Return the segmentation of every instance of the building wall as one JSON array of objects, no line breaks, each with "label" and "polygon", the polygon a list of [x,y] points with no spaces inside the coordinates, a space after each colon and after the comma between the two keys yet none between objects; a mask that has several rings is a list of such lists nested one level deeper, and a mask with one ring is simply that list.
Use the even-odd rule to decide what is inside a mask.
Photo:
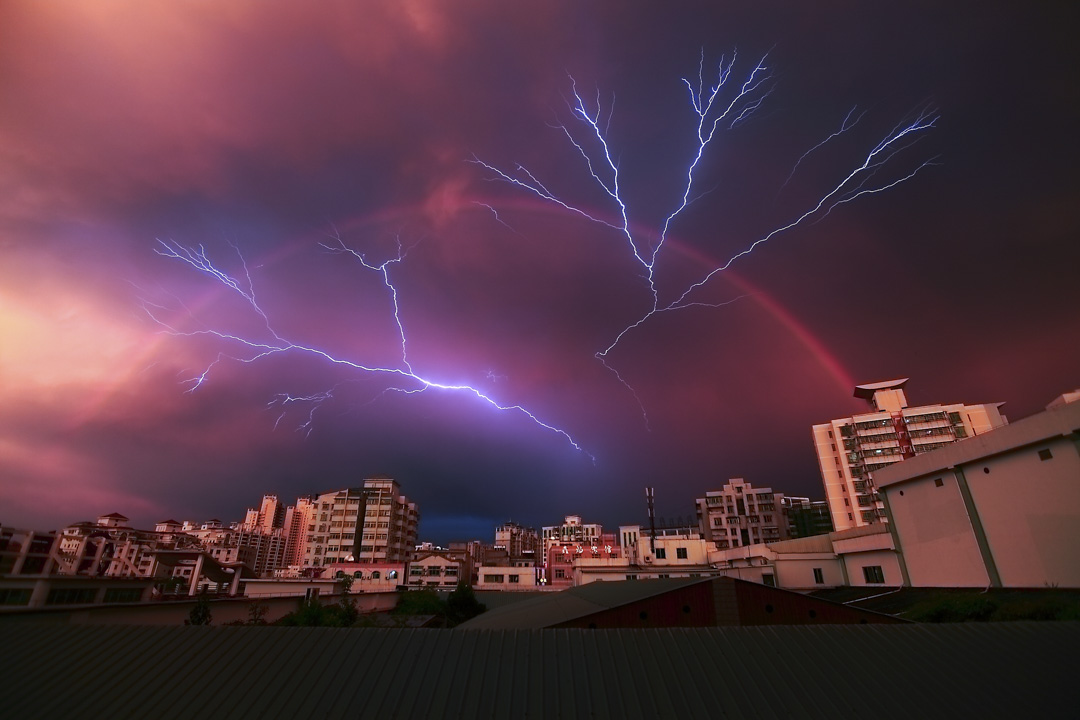
[{"label": "building wall", "polygon": [[475,572],[477,580],[473,587],[478,591],[484,590],[499,591],[535,591],[538,586],[538,578],[535,568],[531,567],[497,566],[478,566]]},{"label": "building wall", "polygon": [[[774,571],[776,587],[804,591],[845,586],[844,571],[840,558],[833,554],[806,554],[792,555],[778,554],[774,563]],[[815,570],[820,570],[821,582],[816,579]]]},{"label": "building wall", "polygon": [[910,585],[916,587],[987,587],[990,582],[955,475],[948,471],[932,477],[925,477],[904,484],[903,489],[887,490],[890,511],[904,556]]}]

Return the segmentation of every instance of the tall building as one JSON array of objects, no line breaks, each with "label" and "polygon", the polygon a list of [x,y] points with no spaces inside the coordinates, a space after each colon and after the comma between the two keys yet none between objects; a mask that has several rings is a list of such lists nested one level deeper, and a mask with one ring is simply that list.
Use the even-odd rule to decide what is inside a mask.
[{"label": "tall building", "polygon": [[286,540],[284,563],[286,567],[300,566],[304,558],[306,544],[309,528],[314,529],[312,525],[316,507],[315,499],[311,497],[299,497],[295,505],[286,508],[283,530]]},{"label": "tall building", "polygon": [[702,536],[717,549],[725,549],[781,540],[787,537],[788,529],[782,506],[784,497],[782,493],[774,493],[771,488],[756,488],[742,478],[733,478],[720,490],[707,492],[705,497],[696,499],[698,523]]},{"label": "tall building", "polygon": [[419,518],[417,505],[401,494],[399,484],[393,479],[383,476],[365,479],[364,488],[367,498],[362,540],[357,558],[360,563],[410,562],[416,544]]},{"label": "tall building", "polygon": [[874,485],[873,472],[889,465],[945,446],[958,440],[987,432],[1008,423],[999,410],[1001,403],[974,405],[955,404],[908,407],[904,389],[908,378],[856,386],[854,396],[866,400],[872,408],[869,412],[813,426],[813,434],[826,496],[833,524],[837,531],[885,521],[885,511]]},{"label": "tall building", "polygon": [[320,567],[335,563],[388,563],[409,562],[415,546],[419,516],[416,505],[400,494],[400,486],[392,479],[383,477],[365,479],[363,487],[346,489],[319,495],[312,501],[312,519],[308,524],[302,558],[303,567]]},{"label": "tall building", "polygon": [[259,509],[249,508],[246,513],[245,521],[241,524],[241,529],[249,531],[261,531],[269,533],[273,530],[282,528],[284,523],[285,507],[278,499],[276,495],[265,495],[262,499]]}]

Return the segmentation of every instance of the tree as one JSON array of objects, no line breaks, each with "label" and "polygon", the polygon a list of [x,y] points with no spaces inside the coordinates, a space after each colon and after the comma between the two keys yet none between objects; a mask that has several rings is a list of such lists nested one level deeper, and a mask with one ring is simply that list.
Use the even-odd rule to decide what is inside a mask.
[{"label": "tree", "polygon": [[204,589],[199,595],[195,605],[191,610],[188,619],[185,624],[196,625],[210,625],[212,621],[212,617],[209,599]]},{"label": "tree", "polygon": [[446,602],[447,627],[453,627],[486,611],[487,607],[476,598],[471,586],[465,583],[459,583],[457,587],[449,596]]}]

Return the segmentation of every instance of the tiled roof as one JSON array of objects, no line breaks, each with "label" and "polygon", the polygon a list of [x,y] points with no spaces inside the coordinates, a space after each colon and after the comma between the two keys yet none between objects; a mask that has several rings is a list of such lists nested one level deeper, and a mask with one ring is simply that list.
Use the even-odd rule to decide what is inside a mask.
[{"label": "tiled roof", "polygon": [[0,622],[0,677],[4,678],[3,716],[15,718],[77,717],[232,718],[569,718],[777,717],[864,718],[1058,716],[1075,702],[1075,649],[1080,643],[1080,623],[786,626],[696,629],[487,631],[249,627],[81,626]]}]

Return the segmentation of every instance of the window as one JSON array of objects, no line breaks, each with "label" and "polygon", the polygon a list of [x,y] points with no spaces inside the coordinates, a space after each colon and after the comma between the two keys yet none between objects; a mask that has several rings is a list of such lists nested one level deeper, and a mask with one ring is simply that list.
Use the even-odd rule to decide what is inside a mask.
[{"label": "window", "polygon": [[816,584],[824,584],[823,572],[822,568],[813,568],[814,580]]},{"label": "window", "polygon": [[375,580],[376,579],[380,579],[381,575],[380,571],[376,570],[371,572],[371,579]]},{"label": "window", "polygon": [[1053,458],[1052,451],[1048,448],[1038,450],[1038,456],[1041,461],[1045,461]]},{"label": "window", "polygon": [[934,481],[936,487],[943,487],[943,479],[941,478],[936,478]]},{"label": "window", "polygon": [[762,583],[767,586],[775,587],[775,579],[773,574],[769,573],[763,573],[762,578]]},{"label": "window", "polygon": [[[504,576],[501,574],[484,574],[484,582],[487,583],[500,583],[500,584],[504,582]],[[516,578],[518,576],[511,576]]]},{"label": "window", "polygon": [[508,575],[508,582],[512,584],[518,584],[519,582],[519,578],[520,576],[516,574],[512,575]]},{"label": "window", "polygon": [[666,559],[666,548],[656,548],[655,553],[655,557],[658,559]]},{"label": "window", "polygon": [[566,575],[565,574],[565,569],[561,568],[556,568],[554,572],[555,579],[565,579]]},{"label": "window", "polygon": [[678,547],[680,548],[676,548],[676,555],[677,559],[688,559],[688,553],[687,548],[683,547]]},{"label": "window", "polygon": [[637,574],[629,574],[627,575],[626,576],[626,580],[635,580],[639,579]]},{"label": "window", "polygon": [[885,581],[883,571],[881,566],[865,566],[863,570],[865,582],[868,584],[884,584]]}]

